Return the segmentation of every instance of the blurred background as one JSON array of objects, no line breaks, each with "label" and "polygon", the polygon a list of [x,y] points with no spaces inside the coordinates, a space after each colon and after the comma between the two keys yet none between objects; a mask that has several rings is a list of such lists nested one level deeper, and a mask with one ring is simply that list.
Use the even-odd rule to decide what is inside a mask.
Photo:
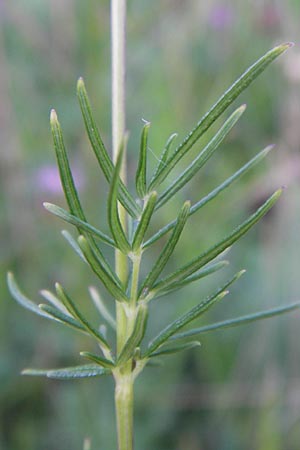
[{"label": "blurred background", "polygon": [[[42,209],[42,201],[48,201],[65,206],[56,168],[48,122],[50,108],[55,107],[59,115],[79,191],[91,222],[105,230],[107,187],[95,163],[86,136],[75,94],[76,79],[83,75],[106,146],[111,148],[110,113],[110,34],[108,0],[1,0],[0,5],[0,198],[1,262],[0,335],[0,450],[46,450],[82,449],[84,437],[92,438],[92,449],[116,449],[111,379],[97,379],[65,382],[19,376],[24,367],[61,367],[83,363],[77,352],[90,349],[90,343],[72,331],[31,314],[15,303],[7,291],[5,273],[11,269],[27,295],[37,302],[41,301],[39,289],[52,289],[54,281],[61,281],[90,314],[94,314],[86,287],[96,282],[60,234],[67,226]],[[177,267],[226,234],[248,215],[278,187],[286,184],[288,188],[276,206],[229,254],[231,265],[222,272],[175,295],[163,298],[151,308],[149,337],[212,290],[219,283],[241,268],[247,268],[247,273],[232,289],[227,299],[208,313],[198,325],[300,300],[300,201],[300,94],[299,0],[206,1],[186,0],[128,0],[127,126],[130,131],[129,152],[129,180],[135,169],[142,119],[151,120],[150,145],[150,164],[154,166],[169,135],[178,131],[181,140],[225,89],[253,62],[275,44],[293,40],[297,45],[282,56],[234,103],[235,108],[246,101],[248,105],[246,113],[205,168],[169,206],[161,211],[156,223],[161,225],[172,219],[186,197],[195,202],[268,144],[275,143],[276,147],[264,162],[191,220],[181,249],[170,266]],[[296,312],[274,320],[202,336],[200,349],[169,358],[163,367],[146,370],[136,384],[136,448],[140,450],[300,450],[300,314]],[[147,254],[147,264],[151,264],[158,254]]]}]

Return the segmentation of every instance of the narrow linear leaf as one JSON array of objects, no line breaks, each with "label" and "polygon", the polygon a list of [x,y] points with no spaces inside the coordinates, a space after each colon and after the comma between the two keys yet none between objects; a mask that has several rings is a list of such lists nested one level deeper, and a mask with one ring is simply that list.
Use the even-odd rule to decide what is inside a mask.
[{"label": "narrow linear leaf", "polygon": [[80,356],[82,356],[88,359],[105,368],[106,368],[110,369],[115,367],[114,363],[111,361],[110,361],[107,359],[89,352],[83,351],[84,352],[80,352]]},{"label": "narrow linear leaf", "polygon": [[48,318],[48,319],[52,319],[52,317],[48,314],[45,312],[40,310],[37,304],[36,304],[25,296],[17,284],[13,274],[9,272],[7,275],[7,282],[9,290],[12,296],[21,306],[38,315]]},{"label": "narrow linear leaf", "polygon": [[142,214],[134,235],[132,246],[132,251],[134,252],[138,250],[141,246],[143,240],[153,214],[157,198],[157,194],[154,190],[149,196],[147,200],[147,202]]},{"label": "narrow linear leaf", "polygon": [[138,165],[136,173],[136,190],[139,197],[143,199],[145,196],[147,191],[146,178],[147,161],[148,141],[148,137],[150,125],[148,121],[144,126],[142,132],[141,138],[139,158]]},{"label": "narrow linear leaf", "polygon": [[165,165],[168,158],[171,147],[174,141],[178,136],[178,134],[177,133],[173,133],[168,139],[166,143],[165,147],[160,158],[157,166],[154,172],[152,179],[151,178],[150,184],[152,187],[152,189],[154,189],[156,184],[156,179],[162,169]]},{"label": "narrow linear leaf", "polygon": [[62,313],[67,315],[71,317],[70,313],[69,312],[63,304],[53,293],[45,289],[40,291],[41,296],[45,299],[57,309],[61,311]]},{"label": "narrow linear leaf", "polygon": [[[82,208],[74,182],[67,155],[64,143],[61,127],[56,114],[55,109],[51,111],[50,121],[55,151],[60,174],[60,177],[67,203],[70,209],[70,213],[74,216],[77,216],[82,222],[87,222],[85,215]],[[96,244],[94,238],[84,231],[78,228],[78,231],[84,235],[93,249],[97,257],[110,275],[113,276],[113,273],[102,253]]]},{"label": "narrow linear leaf", "polygon": [[212,247],[190,262],[183,266],[172,274],[155,284],[153,287],[155,291],[164,290],[174,282],[179,282],[191,275],[211,261],[222,252],[232,245],[235,242],[239,239],[250,229],[266,214],[279,198],[283,189],[279,189],[252,215],[245,221],[236,228],[227,236]]},{"label": "narrow linear leaf", "polygon": [[64,209],[56,205],[44,201],[43,205],[47,211],[58,217],[66,222],[71,224],[77,227],[81,232],[85,232],[91,235],[105,243],[111,246],[116,247],[115,242],[108,236],[104,233],[99,230],[88,223],[69,213]]},{"label": "narrow linear leaf", "polygon": [[236,110],[233,113],[205,147],[202,151],[173,183],[162,193],[157,202],[156,209],[160,208],[163,205],[170,199],[183,187],[190,181],[211,157],[218,148],[227,135],[239,119],[246,109],[246,105],[242,105]]},{"label": "narrow linear leaf", "polygon": [[[80,106],[86,129],[93,151],[106,179],[109,183],[111,182],[114,166],[112,161],[103,143],[97,126],[93,117],[89,99],[86,90],[83,79],[79,78],[77,85],[77,93]],[[138,217],[140,213],[140,209],[123,183],[120,179],[120,190],[119,195],[120,201],[129,214],[133,217]]]},{"label": "narrow linear leaf", "polygon": [[183,344],[175,346],[174,345],[170,347],[164,347],[161,349],[149,355],[149,357],[153,357],[169,355],[183,351],[192,349],[193,348],[201,346],[201,343],[198,341],[194,341],[190,342],[184,343]]},{"label": "narrow linear leaf", "polygon": [[89,292],[94,304],[100,313],[101,315],[111,327],[115,330],[116,328],[116,322],[108,310],[105,304],[96,288],[91,286],[90,288],[89,286]]},{"label": "narrow linear leaf", "polygon": [[279,307],[247,315],[214,323],[212,324],[189,330],[185,332],[179,333],[172,336],[171,340],[175,340],[213,331],[224,329],[247,324],[255,321],[267,319],[272,317],[290,312],[300,308],[300,301],[295,303],[289,304],[282,307]]},{"label": "narrow linear leaf", "polygon": [[227,288],[241,277],[245,272],[244,270],[237,273],[220,288],[216,292],[194,307],[189,311],[163,329],[149,344],[146,353],[142,356],[147,357],[153,353],[164,343],[169,340],[169,338],[175,334],[181,329],[196,319],[204,313],[215,304],[215,303],[224,298],[224,296],[228,294]]},{"label": "narrow linear leaf", "polygon": [[66,230],[62,230],[61,232],[63,236],[70,245],[77,255],[86,263],[88,263],[87,262],[77,242],[70,233]]},{"label": "narrow linear leaf", "polygon": [[47,314],[51,319],[64,324],[81,331],[85,333],[86,335],[86,330],[78,321],[54,307],[50,305],[44,304],[39,304],[38,306],[41,312],[47,313]]},{"label": "narrow linear leaf", "polygon": [[[191,132],[186,137],[167,161],[166,164],[157,177],[155,183],[156,187],[167,176],[174,167],[196,142],[210,127],[216,120],[239,95],[249,86],[252,81],[256,79],[258,75],[264,71],[271,62],[293,45],[290,43],[286,43],[273,48],[264,55],[245,71],[219,99],[207,113],[202,118]],[[154,188],[151,184],[149,188],[150,189]]]},{"label": "narrow linear leaf", "polygon": [[220,270],[229,265],[229,261],[221,261],[219,262],[213,263],[211,264],[199,271],[195,274],[188,277],[180,281],[170,285],[168,287],[165,291],[161,291],[159,292],[159,296],[161,296],[182,288],[188,284],[189,284],[207,276],[214,273],[219,270]]},{"label": "narrow linear leaf", "polygon": [[104,286],[111,295],[118,301],[128,301],[126,294],[119,284],[116,284],[115,279],[110,276],[101,265],[99,261],[96,258],[93,252],[84,236],[79,236],[78,241],[80,247],[85,257],[94,273],[95,273],[102,282]]},{"label": "narrow linear leaf", "polygon": [[141,287],[139,295],[145,298],[148,294],[151,288],[159,276],[166,265],[172,254],[179,240],[181,234],[185,225],[189,214],[190,206],[190,202],[188,201],[184,203],[178,216],[176,225],[169,239],[166,244],[162,250],[160,255],[157,260]]},{"label": "narrow linear leaf", "polygon": [[110,228],[111,233],[118,247],[124,254],[128,254],[130,250],[130,246],[126,237],[119,217],[118,198],[119,177],[122,161],[123,149],[122,147],[117,158],[116,164],[112,179],[111,184],[108,200],[108,221]]},{"label": "narrow linear leaf", "polygon": [[[259,153],[252,159],[231,176],[228,178],[220,185],[203,198],[196,203],[191,207],[189,215],[192,215],[208,203],[215,198],[223,191],[240,178],[251,169],[267,155],[274,146],[272,145],[267,147]],[[156,233],[147,241],[143,245],[144,249],[150,246],[159,239],[163,236],[175,226],[177,220],[174,220],[168,224],[161,229]]]},{"label": "narrow linear leaf", "polygon": [[111,370],[102,368],[98,365],[94,364],[88,364],[79,366],[63,368],[59,369],[26,369],[22,371],[22,375],[41,376],[46,376],[47,378],[58,379],[73,379],[80,378],[93,377],[111,374]]},{"label": "narrow linear leaf", "polygon": [[86,330],[90,334],[96,338],[106,349],[109,348],[109,345],[102,334],[91,325],[88,321],[81,313],[73,301],[70,297],[65,291],[59,283],[56,283],[55,286],[58,297],[62,301],[64,305],[74,318],[78,320]]},{"label": "narrow linear leaf", "polygon": [[117,365],[121,365],[130,359],[134,354],[136,347],[138,347],[142,340],[144,336],[146,330],[148,314],[148,307],[144,304],[140,303],[138,309],[134,327],[132,333],[126,342],[117,360]]}]

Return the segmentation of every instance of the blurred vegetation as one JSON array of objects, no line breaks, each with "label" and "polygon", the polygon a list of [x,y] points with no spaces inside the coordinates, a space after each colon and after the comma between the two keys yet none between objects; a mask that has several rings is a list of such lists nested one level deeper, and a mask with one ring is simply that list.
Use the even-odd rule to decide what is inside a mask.
[{"label": "blurred vegetation", "polygon": [[[5,272],[12,269],[27,293],[38,301],[38,290],[52,287],[54,280],[62,281],[89,308],[87,286],[94,283],[93,276],[85,271],[60,234],[65,226],[42,209],[42,200],[65,205],[58,181],[47,117],[52,106],[58,111],[81,194],[94,223],[100,222],[106,210],[107,187],[95,167],[85,134],[75,94],[75,83],[80,74],[84,77],[106,144],[110,148],[110,77],[109,0],[79,0],[1,0],[0,5],[0,140],[0,205],[1,254],[0,343],[0,448],[4,450],[46,450],[81,449],[85,435],[92,439],[92,449],[111,449],[116,448],[111,380],[62,382],[25,378],[18,375],[23,367],[56,367],[76,364],[81,339],[69,331],[31,315],[12,301],[6,289]],[[136,449],[175,450],[298,450],[300,439],[300,373],[299,318],[297,314],[203,337],[201,350],[170,358],[165,367],[147,370],[138,382],[136,396]],[[277,144],[267,161],[193,219],[189,227],[180,258],[187,259],[195,247],[208,247],[201,237],[209,228],[212,241],[229,231],[274,189],[281,185],[288,185],[288,190],[278,204],[259,225],[230,252],[231,269],[247,268],[248,273],[234,288],[226,301],[209,313],[212,319],[221,319],[299,299],[300,139],[300,51],[297,46],[271,67],[243,95],[241,101],[248,104],[247,112],[228,138],[215,158],[177,199],[178,205],[186,197],[196,200],[269,143]],[[142,118],[151,121],[150,142],[153,165],[170,133],[176,131],[183,137],[230,83],[252,62],[275,44],[287,41],[299,41],[300,0],[251,2],[176,0],[128,0],[128,47],[127,96],[129,140],[129,166],[134,170]],[[184,311],[221,279],[215,276],[208,281],[161,301],[161,314],[151,321],[152,334],[165,323],[167,317]],[[173,209],[163,210],[159,216],[160,223],[174,218],[176,202]]]}]

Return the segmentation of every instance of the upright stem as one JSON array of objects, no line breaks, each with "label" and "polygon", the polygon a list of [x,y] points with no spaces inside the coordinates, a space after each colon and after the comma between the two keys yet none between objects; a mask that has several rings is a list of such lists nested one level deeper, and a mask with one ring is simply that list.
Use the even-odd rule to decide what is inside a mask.
[{"label": "upright stem", "polygon": [[[126,29],[126,0],[111,0],[111,29],[112,51],[112,128],[113,160],[116,161],[120,147],[125,135],[125,74],[126,70],[125,57]],[[115,402],[118,438],[118,450],[133,450],[133,380],[131,366],[131,362],[115,374]],[[128,325],[128,319],[122,304],[116,301],[117,348],[117,355],[121,352],[130,332]],[[115,267],[116,273],[121,281],[125,284],[128,276],[128,261],[127,256],[116,250],[115,255]],[[126,184],[126,155],[124,151],[123,161],[120,176]],[[126,231],[126,211],[120,206],[119,213],[122,226]]]}]

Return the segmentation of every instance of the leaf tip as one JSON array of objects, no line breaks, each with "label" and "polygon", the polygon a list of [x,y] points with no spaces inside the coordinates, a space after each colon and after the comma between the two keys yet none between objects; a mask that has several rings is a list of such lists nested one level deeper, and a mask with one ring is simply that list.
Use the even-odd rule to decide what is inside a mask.
[{"label": "leaf tip", "polygon": [[83,77],[79,77],[78,81],[77,82],[77,90],[84,89],[85,87]]},{"label": "leaf tip", "polygon": [[51,109],[50,116],[50,122],[53,123],[57,123],[58,121],[57,113],[56,113],[55,109]]}]

